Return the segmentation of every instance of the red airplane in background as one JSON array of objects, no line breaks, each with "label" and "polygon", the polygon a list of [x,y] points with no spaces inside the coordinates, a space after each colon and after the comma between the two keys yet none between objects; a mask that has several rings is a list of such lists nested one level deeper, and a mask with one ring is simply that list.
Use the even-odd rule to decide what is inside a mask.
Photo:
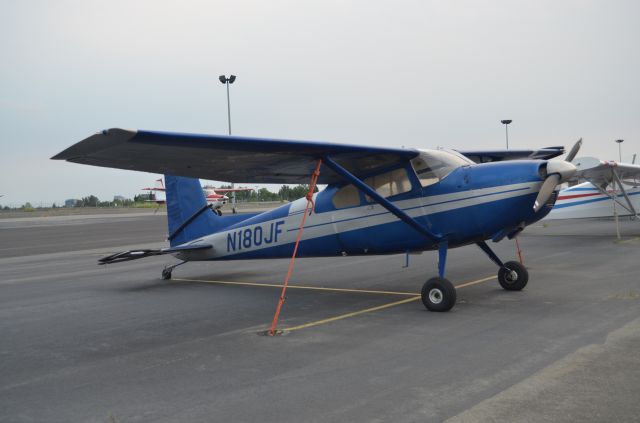
[{"label": "red airplane in background", "polygon": [[[212,206],[212,210],[219,215],[222,215],[221,208],[230,201],[228,196],[220,193],[232,193],[244,191],[252,191],[254,188],[215,188],[211,186],[205,186],[203,189],[207,203]],[[153,192],[165,192],[166,190],[163,183],[163,179],[161,178],[156,180],[156,186],[152,187],[143,188],[144,191],[149,191],[150,195]],[[166,199],[157,199],[155,200],[146,200],[160,204],[166,204]],[[235,201],[233,202],[233,211],[235,214]],[[235,200],[235,195],[232,199]]]}]

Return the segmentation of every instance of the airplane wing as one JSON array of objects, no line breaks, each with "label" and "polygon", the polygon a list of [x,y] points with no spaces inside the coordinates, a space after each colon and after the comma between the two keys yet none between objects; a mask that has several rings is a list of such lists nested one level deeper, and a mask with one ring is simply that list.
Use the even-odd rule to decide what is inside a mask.
[{"label": "airplane wing", "polygon": [[577,170],[575,178],[589,181],[598,186],[605,187],[614,181],[614,171],[620,181],[627,184],[636,186],[640,185],[640,165],[624,163],[618,163],[614,161],[603,161],[593,157],[583,157],[574,159],[572,163],[576,166]]},{"label": "airplane wing", "polygon": [[[359,175],[385,168],[416,157],[419,153],[415,149],[384,148],[320,142],[282,140],[228,136],[190,134],[127,130],[115,128],[100,132],[70,147],[52,158],[90,165],[240,183],[307,183],[315,165],[317,159],[327,155],[354,174]],[[318,183],[327,184],[341,180],[335,172],[321,172]]]},{"label": "airplane wing", "polygon": [[527,160],[536,159],[547,160],[564,154],[565,150],[563,146],[556,146],[554,147],[548,147],[536,150],[483,150],[465,151],[455,150],[457,151],[471,160],[477,163],[482,163],[509,160]]}]

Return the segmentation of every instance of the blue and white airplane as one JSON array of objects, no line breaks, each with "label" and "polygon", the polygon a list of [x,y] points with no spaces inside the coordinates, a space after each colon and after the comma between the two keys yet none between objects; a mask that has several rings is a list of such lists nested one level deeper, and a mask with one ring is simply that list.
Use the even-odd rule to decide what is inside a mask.
[{"label": "blue and white airplane", "polygon": [[320,170],[316,182],[328,186],[313,196],[314,211],[308,215],[297,253],[301,257],[388,254],[438,250],[438,277],[427,280],[422,289],[422,302],[430,311],[449,311],[456,302],[456,288],[445,277],[447,250],[475,243],[499,267],[498,281],[505,290],[522,290],[528,282],[528,271],[517,261],[502,262],[485,242],[514,237],[528,225],[541,219],[548,214],[556,199],[555,186],[572,177],[577,170],[571,162],[581,145],[578,141],[565,161],[547,160],[564,153],[562,146],[530,151],[483,151],[465,152],[371,147],[328,143],[109,129],[96,134],[70,147],[52,158],[91,165],[165,174],[170,247],[158,250],[140,250],[118,253],[99,260],[104,264],[169,253],[183,262],[163,269],[163,278],[169,279],[174,267],[189,261],[291,258],[307,202],[304,198],[260,214],[218,216],[210,211],[197,178],[243,183],[307,184],[314,170]]}]

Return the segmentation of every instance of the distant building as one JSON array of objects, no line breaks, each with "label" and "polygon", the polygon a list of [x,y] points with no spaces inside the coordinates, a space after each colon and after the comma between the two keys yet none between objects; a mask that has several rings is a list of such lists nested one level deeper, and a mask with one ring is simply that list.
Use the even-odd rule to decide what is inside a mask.
[{"label": "distant building", "polygon": [[74,199],[67,199],[66,201],[65,199],[65,203],[64,207],[70,208],[71,207],[75,207],[78,200]]},{"label": "distant building", "polygon": [[115,195],[113,199],[114,202],[119,201],[123,202],[127,199],[123,196],[119,195]]}]

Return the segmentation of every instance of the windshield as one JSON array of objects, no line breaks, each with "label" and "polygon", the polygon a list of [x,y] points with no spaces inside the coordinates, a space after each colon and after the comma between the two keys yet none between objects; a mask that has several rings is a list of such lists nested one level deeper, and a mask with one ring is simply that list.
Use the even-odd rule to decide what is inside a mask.
[{"label": "windshield", "polygon": [[411,160],[412,165],[419,179],[422,186],[425,187],[437,183],[443,179],[454,170],[460,167],[472,164],[474,163],[463,156],[453,152],[442,150],[420,150],[419,156]]}]

